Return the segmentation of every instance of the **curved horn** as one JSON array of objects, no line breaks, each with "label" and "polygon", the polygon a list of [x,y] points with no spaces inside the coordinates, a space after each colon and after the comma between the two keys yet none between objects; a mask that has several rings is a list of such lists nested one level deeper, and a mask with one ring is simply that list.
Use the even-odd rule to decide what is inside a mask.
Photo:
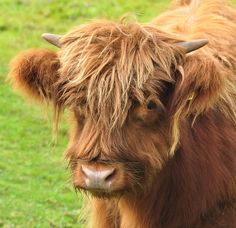
[{"label": "curved horn", "polygon": [[60,38],[62,37],[61,35],[57,35],[48,33],[44,33],[43,35],[42,33],[42,38],[48,42],[60,48],[61,46],[60,42]]},{"label": "curved horn", "polygon": [[208,40],[206,39],[201,39],[197,40],[189,41],[177,43],[177,45],[183,48],[186,53],[189,53],[200,48],[204,46],[208,43]]}]

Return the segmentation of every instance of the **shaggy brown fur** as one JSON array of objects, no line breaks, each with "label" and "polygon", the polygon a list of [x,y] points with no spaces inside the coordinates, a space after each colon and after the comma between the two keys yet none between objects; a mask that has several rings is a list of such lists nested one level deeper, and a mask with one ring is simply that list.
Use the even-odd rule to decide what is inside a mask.
[{"label": "shaggy brown fur", "polygon": [[54,82],[58,80],[58,71],[60,63],[57,57],[57,54],[51,51],[42,49],[32,49],[23,52],[14,59],[11,63],[10,67],[11,71],[10,74],[10,78],[14,84],[15,88],[22,91],[31,98],[42,100],[43,97],[50,99],[53,92],[51,86]]},{"label": "shaggy brown fur", "polygon": [[[13,62],[9,76],[15,86],[32,97],[49,99],[54,103],[57,115],[64,107],[72,111],[72,127],[69,146],[66,152],[72,171],[75,187],[83,188],[83,181],[81,170],[83,164],[99,167],[104,165],[115,167],[117,171],[117,177],[112,192],[91,192],[95,197],[91,199],[90,227],[99,228],[203,228],[236,227],[236,72],[236,43],[235,39],[236,23],[236,11],[225,0],[178,0],[173,3],[172,9],[161,15],[149,24],[143,25],[134,23],[99,21],[80,26],[67,34],[60,40],[62,48],[57,55],[49,51],[36,49],[19,55]],[[187,55],[175,44],[181,41],[204,38],[210,40],[207,46]]]}]

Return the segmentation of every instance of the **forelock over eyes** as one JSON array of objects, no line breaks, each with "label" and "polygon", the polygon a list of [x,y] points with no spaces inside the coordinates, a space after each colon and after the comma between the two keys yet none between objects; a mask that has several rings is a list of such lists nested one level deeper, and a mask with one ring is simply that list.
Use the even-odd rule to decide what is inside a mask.
[{"label": "forelock over eyes", "polygon": [[174,40],[150,26],[142,26],[134,23],[128,25],[109,22],[96,22],[88,26],[84,25],[64,36],[62,40],[62,49],[60,53],[60,57],[62,64],[60,71],[61,75],[60,82],[63,85],[61,89],[62,93],[60,98],[67,107],[76,107],[84,100],[91,116],[108,129],[112,129],[115,125],[122,126],[125,120],[132,102],[131,97],[135,97],[140,103],[144,103],[146,98],[145,94],[147,90],[151,94],[156,93],[156,89],[160,80],[172,81],[171,68],[174,64],[177,69],[178,59],[181,55],[173,45]]}]

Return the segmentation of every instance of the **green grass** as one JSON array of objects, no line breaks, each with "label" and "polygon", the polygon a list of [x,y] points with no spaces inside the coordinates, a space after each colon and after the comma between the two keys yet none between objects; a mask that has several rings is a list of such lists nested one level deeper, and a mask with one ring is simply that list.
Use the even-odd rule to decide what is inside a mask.
[{"label": "green grass", "polygon": [[95,18],[119,19],[123,15],[128,12],[135,14],[141,22],[147,21],[166,8],[170,0],[102,0],[98,1],[90,0],[0,0],[0,7],[0,227],[83,227],[82,222],[79,218],[82,201],[82,195],[76,195],[69,181],[70,174],[63,157],[63,152],[67,143],[67,124],[63,123],[56,146],[52,146],[51,129],[51,124],[44,109],[24,102],[22,98],[14,92],[5,81],[8,63],[13,56],[21,50],[34,47],[54,48],[41,40],[40,36],[44,32],[48,32],[62,34],[79,24],[83,23]]},{"label": "green grass", "polygon": [[54,48],[40,39],[42,32],[47,32],[63,34],[71,28],[95,18],[119,19],[123,15],[128,12],[134,13],[142,23],[152,18],[167,6],[168,0],[133,0],[129,1],[121,0],[69,0],[0,0],[0,6],[0,128],[0,227],[83,227],[79,217],[82,200],[82,196],[76,195],[69,181],[70,174],[66,167],[66,163],[63,157],[63,152],[67,143],[67,124],[63,123],[59,136],[58,143],[54,148],[52,144],[51,131],[51,124],[46,115],[45,107],[38,107],[28,103],[11,89],[5,81],[8,63],[12,57],[20,51],[28,48],[37,47]]}]

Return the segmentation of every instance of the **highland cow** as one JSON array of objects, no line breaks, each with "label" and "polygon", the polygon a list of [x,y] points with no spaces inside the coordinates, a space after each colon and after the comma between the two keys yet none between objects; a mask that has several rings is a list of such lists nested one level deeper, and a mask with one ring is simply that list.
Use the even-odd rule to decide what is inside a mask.
[{"label": "highland cow", "polygon": [[150,23],[97,21],[82,25],[63,36],[44,34],[43,38],[60,48],[58,52],[41,49],[28,50],[20,54],[12,61],[9,76],[14,86],[29,96],[40,101],[46,100],[54,106],[56,123],[64,109],[68,109],[72,116],[70,142],[65,154],[71,168],[73,183],[76,189],[83,190],[92,196],[89,220],[89,226],[96,228],[231,228],[236,227],[236,10],[223,0],[176,0],[171,9],[158,17]]}]

